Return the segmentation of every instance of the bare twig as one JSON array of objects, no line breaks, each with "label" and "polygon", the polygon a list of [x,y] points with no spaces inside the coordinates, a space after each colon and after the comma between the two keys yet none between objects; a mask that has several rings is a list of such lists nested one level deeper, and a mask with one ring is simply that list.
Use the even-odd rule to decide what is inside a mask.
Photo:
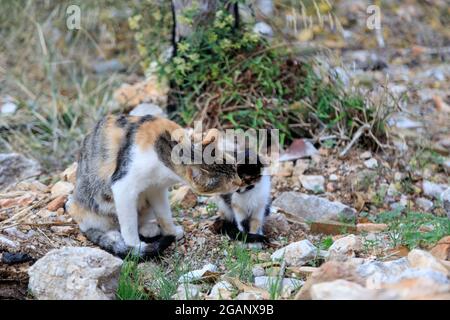
[{"label": "bare twig", "polygon": [[349,150],[353,147],[363,134],[368,132],[370,129],[370,125],[368,124],[364,124],[366,125],[361,126],[354,135],[351,141],[344,149],[339,155],[340,159],[341,158],[345,157]]}]

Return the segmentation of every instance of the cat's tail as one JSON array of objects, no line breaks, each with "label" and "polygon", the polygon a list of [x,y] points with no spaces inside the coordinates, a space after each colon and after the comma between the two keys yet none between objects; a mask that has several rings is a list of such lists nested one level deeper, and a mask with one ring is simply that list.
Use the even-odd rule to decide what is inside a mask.
[{"label": "cat's tail", "polygon": [[117,230],[104,231],[97,229],[88,229],[83,234],[92,242],[98,245],[103,249],[123,259],[130,255],[138,256],[140,259],[145,260],[160,256],[164,250],[172,244],[175,240],[175,236],[163,236],[151,243],[146,243],[138,248],[131,247],[126,245],[119,231]]}]

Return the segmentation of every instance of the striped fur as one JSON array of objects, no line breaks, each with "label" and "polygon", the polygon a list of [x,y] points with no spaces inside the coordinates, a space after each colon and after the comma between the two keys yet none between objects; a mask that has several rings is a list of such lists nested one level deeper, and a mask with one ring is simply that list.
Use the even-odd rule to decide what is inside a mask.
[{"label": "striped fur", "polygon": [[[235,165],[177,164],[171,157],[172,148],[179,143],[171,138],[176,130],[183,130],[179,125],[167,119],[149,116],[137,117],[123,115],[115,116],[110,115],[100,120],[89,135],[84,140],[78,164],[76,185],[73,197],[68,206],[68,211],[79,225],[82,232],[93,242],[110,252],[122,257],[133,251],[143,258],[157,256],[177,238],[181,238],[183,234],[182,227],[174,224],[168,201],[168,188],[179,182],[184,182],[190,185],[194,191],[204,194],[216,194],[237,190],[241,183]],[[152,238],[160,234],[163,235],[151,243],[142,242],[139,238]]]}]

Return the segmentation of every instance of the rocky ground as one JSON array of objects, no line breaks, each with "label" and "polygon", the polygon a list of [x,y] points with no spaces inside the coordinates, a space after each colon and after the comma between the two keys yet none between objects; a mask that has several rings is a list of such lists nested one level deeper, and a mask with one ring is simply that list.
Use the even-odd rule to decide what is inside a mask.
[{"label": "rocky ground", "polygon": [[[332,48],[342,64],[335,69],[343,81],[366,88],[373,99],[387,95],[398,103],[398,110],[389,118],[390,144],[375,150],[357,144],[342,156],[346,143],[322,142],[299,139],[282,155],[286,160],[274,169],[271,213],[264,229],[271,243],[260,246],[243,245],[214,232],[214,222],[218,215],[217,209],[206,197],[198,197],[183,186],[171,191],[172,207],[176,221],[184,227],[186,237],[169,248],[161,260],[139,264],[131,274],[123,271],[133,263],[115,258],[96,248],[79,232],[77,226],[64,210],[64,205],[74,186],[76,164],[61,172],[50,172],[37,161],[24,156],[10,145],[0,158],[0,299],[64,298],[89,298],[108,299],[116,296],[116,289],[124,290],[123,279],[134,284],[134,295],[121,291],[119,298],[194,299],[450,299],[450,64],[450,46],[448,30],[437,31],[425,20],[419,6],[412,2],[386,14],[386,33],[375,37],[367,35],[358,24],[348,25],[345,42],[325,35],[302,33],[302,40],[310,44],[323,44]],[[154,105],[164,102],[166,90],[153,85],[152,79],[131,86],[125,85],[115,92],[115,99],[137,114],[144,112],[164,114],[164,110]],[[3,95],[0,118],[11,120],[23,116],[16,100]],[[340,1],[338,9],[349,22],[364,8],[364,2]],[[117,63],[96,65],[105,69],[90,72],[118,73]],[[419,32],[407,32],[412,22]],[[402,28],[395,28],[397,19],[403,21]],[[130,78],[141,79],[137,75],[122,78],[125,83]]]}]

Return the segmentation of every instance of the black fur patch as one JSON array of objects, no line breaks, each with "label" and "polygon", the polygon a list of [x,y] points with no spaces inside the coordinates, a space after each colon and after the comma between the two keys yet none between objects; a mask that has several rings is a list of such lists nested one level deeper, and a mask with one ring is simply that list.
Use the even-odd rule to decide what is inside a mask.
[{"label": "black fur patch", "polygon": [[215,223],[216,227],[216,232],[229,236],[233,240],[237,240],[242,241],[246,243],[253,243],[257,242],[268,243],[270,242],[266,236],[257,234],[247,233],[242,232],[238,229],[235,221],[232,222],[218,218]]},{"label": "black fur patch", "polygon": [[111,179],[113,183],[119,180],[127,174],[129,165],[131,161],[130,155],[130,151],[134,142],[134,138],[137,131],[142,124],[148,121],[155,119],[152,115],[147,115],[140,118],[138,122],[134,123],[129,123],[126,129],[126,133],[124,141],[123,141],[118,153],[116,168],[113,174]]},{"label": "black fur patch", "polygon": [[[251,186],[257,183],[261,178],[262,171],[263,165],[258,155],[252,154],[250,150],[246,149],[243,156],[244,160],[237,164],[237,172],[243,183],[248,186]],[[254,156],[256,159],[256,163],[250,163]]]},{"label": "black fur patch", "polygon": [[127,126],[128,122],[128,120],[126,116],[122,114],[123,115],[118,116],[116,120],[116,125],[121,128],[125,128]]},{"label": "black fur patch", "polygon": [[173,169],[173,164],[171,160],[171,155],[173,147],[177,144],[177,142],[172,140],[171,136],[168,131],[164,131],[157,139],[155,143],[155,149],[159,158],[161,162],[163,162],[165,166],[171,169]]},{"label": "black fur patch", "polygon": [[162,237],[157,240],[157,241],[150,244],[148,246],[142,257],[143,260],[146,260],[159,257],[165,249],[169,247],[176,239],[175,236],[162,236]]}]

